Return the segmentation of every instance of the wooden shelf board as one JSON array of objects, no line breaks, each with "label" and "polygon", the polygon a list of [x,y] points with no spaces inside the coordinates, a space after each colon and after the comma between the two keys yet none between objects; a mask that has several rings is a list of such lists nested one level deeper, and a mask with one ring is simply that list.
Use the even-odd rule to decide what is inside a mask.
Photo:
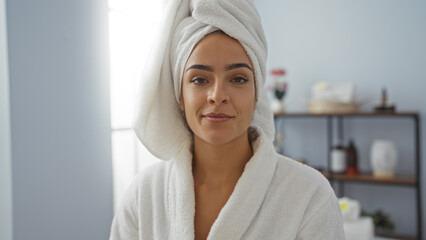
[{"label": "wooden shelf board", "polygon": [[380,234],[376,233],[376,236],[386,238],[388,238],[402,240],[417,240],[418,238],[412,236],[408,236],[397,234]]},{"label": "wooden shelf board", "polygon": [[[359,175],[337,174],[333,174],[333,178],[334,180],[343,181],[364,182],[371,183],[378,183],[393,184],[412,185],[416,185],[417,183],[416,178],[413,176],[398,176],[398,175],[394,177],[378,177],[368,173],[360,173]],[[327,172],[322,172],[324,176],[330,179],[331,177],[329,173]]]},{"label": "wooden shelf board", "polygon": [[390,116],[395,117],[414,117],[418,116],[418,112],[411,111],[407,111],[405,112],[364,112],[342,113],[319,113],[297,112],[291,112],[280,114],[276,114],[275,117],[325,117],[332,116],[359,117],[367,116],[376,117],[386,117]]}]

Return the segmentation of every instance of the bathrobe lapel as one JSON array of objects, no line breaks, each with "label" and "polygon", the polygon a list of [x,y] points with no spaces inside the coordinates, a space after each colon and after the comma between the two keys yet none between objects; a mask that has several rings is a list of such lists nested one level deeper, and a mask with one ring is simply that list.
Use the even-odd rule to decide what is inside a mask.
[{"label": "bathrobe lapel", "polygon": [[[254,220],[262,204],[274,174],[276,166],[275,150],[270,142],[260,136],[254,144],[253,142],[254,155],[246,165],[243,173],[236,185],[233,192],[225,205],[220,212],[209,233],[207,240],[218,240],[225,239],[234,240],[241,239]],[[189,141],[181,150],[176,157],[172,167],[169,182],[169,209],[171,216],[172,239],[194,239],[195,196],[191,162],[192,156]]]},{"label": "bathrobe lapel", "polygon": [[191,146],[191,141],[186,141],[182,146],[172,163],[168,185],[168,191],[169,211],[171,222],[171,235],[168,239],[185,240],[193,240],[195,236],[194,231],[195,201],[195,196],[192,169],[192,154],[190,150]]}]

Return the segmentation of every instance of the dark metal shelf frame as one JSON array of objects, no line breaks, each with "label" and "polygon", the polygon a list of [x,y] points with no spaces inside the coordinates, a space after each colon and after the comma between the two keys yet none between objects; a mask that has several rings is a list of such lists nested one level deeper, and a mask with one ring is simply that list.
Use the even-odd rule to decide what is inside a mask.
[{"label": "dark metal shelf frame", "polygon": [[417,220],[417,239],[422,239],[422,213],[421,190],[421,140],[420,135],[421,131],[419,121],[420,123],[420,115],[416,112],[385,112],[381,113],[369,112],[343,113],[339,113],[333,114],[329,113],[323,114],[316,114],[301,112],[295,112],[291,113],[286,113],[273,116],[275,119],[288,118],[326,118],[327,122],[327,138],[328,150],[332,148],[333,138],[333,119],[337,119],[337,135],[339,139],[344,139],[343,131],[344,119],[349,118],[368,117],[366,118],[384,117],[388,118],[401,117],[405,118],[405,116],[414,120],[415,156],[415,171],[414,182],[409,184],[403,184],[396,182],[386,182],[374,180],[363,179],[363,180],[351,178],[347,178],[343,176],[335,176],[330,172],[331,160],[331,153],[328,151],[327,165],[328,172],[327,176],[332,184],[334,181],[339,182],[339,193],[344,193],[344,188],[343,183],[347,181],[358,183],[386,184],[406,186],[410,187],[414,186],[416,190]]}]

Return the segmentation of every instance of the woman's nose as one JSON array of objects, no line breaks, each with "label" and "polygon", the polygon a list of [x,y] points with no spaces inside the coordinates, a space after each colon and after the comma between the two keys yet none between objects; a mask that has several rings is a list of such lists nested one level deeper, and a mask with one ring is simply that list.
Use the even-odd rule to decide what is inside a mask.
[{"label": "woman's nose", "polygon": [[229,102],[230,98],[230,97],[225,88],[224,84],[220,82],[219,83],[218,79],[212,87],[211,91],[209,91],[208,100],[209,103],[216,104],[226,103]]}]

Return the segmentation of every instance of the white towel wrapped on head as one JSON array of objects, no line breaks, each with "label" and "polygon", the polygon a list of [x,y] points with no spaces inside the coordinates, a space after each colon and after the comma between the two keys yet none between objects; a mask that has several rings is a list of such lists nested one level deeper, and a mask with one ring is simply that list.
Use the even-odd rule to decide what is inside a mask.
[{"label": "white towel wrapped on head", "polygon": [[143,71],[137,106],[138,106],[134,129],[139,139],[152,154],[161,159],[168,160],[175,156],[183,143],[192,137],[190,132],[187,128],[185,121],[179,107],[179,99],[181,91],[183,69],[192,50],[201,39],[208,34],[219,29],[239,41],[247,53],[254,68],[257,100],[256,108],[251,126],[261,129],[265,132],[266,138],[273,142],[274,130],[273,116],[269,106],[267,96],[263,87],[266,74],[267,45],[260,19],[252,0],[243,1],[227,0],[168,0],[165,7],[164,18],[160,24],[160,30]]}]

